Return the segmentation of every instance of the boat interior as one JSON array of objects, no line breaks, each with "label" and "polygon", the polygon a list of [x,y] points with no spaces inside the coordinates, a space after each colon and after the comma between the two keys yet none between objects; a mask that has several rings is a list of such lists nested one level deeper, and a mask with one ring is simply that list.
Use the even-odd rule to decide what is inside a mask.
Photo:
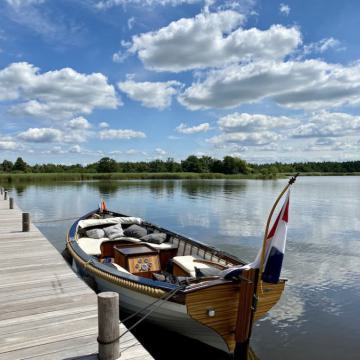
[{"label": "boat interior", "polygon": [[221,277],[221,272],[231,267],[246,263],[221,251],[146,222],[139,218],[126,216],[108,211],[101,213],[93,213],[88,219],[79,220],[76,239],[81,249],[89,255],[95,257],[98,261],[119,271],[119,276],[123,273],[130,274],[159,281],[174,283],[189,283],[200,282]]}]

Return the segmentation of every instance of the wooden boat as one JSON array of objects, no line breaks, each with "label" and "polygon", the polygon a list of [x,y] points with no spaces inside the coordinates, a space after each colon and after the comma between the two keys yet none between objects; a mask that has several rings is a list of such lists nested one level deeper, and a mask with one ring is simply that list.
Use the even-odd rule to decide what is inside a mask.
[{"label": "wooden boat", "polygon": [[[245,266],[247,262],[223,251],[204,244],[138,218],[110,211],[102,207],[83,216],[72,225],[68,233],[67,246],[73,260],[73,266],[80,275],[87,275],[94,279],[99,291],[114,291],[120,294],[120,308],[132,314],[139,312],[147,316],[147,320],[164,328],[192,338],[229,353],[248,344],[253,322],[263,317],[279,300],[285,285],[285,279],[280,279],[274,283],[261,280],[262,267],[258,269]],[[119,223],[124,234],[110,238],[103,237],[98,239],[88,237],[88,230],[102,231],[113,226],[119,228]],[[149,242],[147,238],[128,237],[126,229],[135,229],[137,225],[147,234],[153,234],[165,240],[159,244]],[[269,219],[266,232],[268,235]]]}]

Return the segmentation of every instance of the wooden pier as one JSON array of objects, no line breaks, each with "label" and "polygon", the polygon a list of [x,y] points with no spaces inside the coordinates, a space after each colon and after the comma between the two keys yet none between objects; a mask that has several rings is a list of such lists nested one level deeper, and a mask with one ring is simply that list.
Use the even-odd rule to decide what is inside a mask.
[{"label": "wooden pier", "polygon": [[[35,226],[30,224],[30,232],[22,232],[22,212],[14,204],[14,209],[10,209],[9,200],[3,200],[4,196],[0,195],[0,360],[31,359],[78,359],[85,360],[97,358],[98,348],[97,338],[98,334],[97,296],[72,270],[58,252]],[[130,332],[120,339],[121,360],[142,360],[153,359]],[[126,331],[125,326],[120,324],[120,333]]]}]

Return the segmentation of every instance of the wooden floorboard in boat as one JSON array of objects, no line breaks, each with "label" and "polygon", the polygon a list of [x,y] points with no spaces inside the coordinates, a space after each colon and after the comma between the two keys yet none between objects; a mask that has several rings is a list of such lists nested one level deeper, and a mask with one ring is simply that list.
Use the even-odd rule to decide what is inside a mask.
[{"label": "wooden floorboard in boat", "polygon": [[[0,205],[0,360],[31,359],[43,360],[64,359],[74,359],[88,360],[97,359],[97,299],[95,294],[70,268],[59,253],[36,227],[32,224],[28,233],[21,233],[21,210],[15,206],[13,210],[9,210],[9,202],[3,200],[1,195]],[[121,349],[130,348],[121,354],[121,360],[129,360],[152,359],[151,355],[147,352],[131,333],[127,333],[121,340]],[[121,324],[119,329],[123,332],[127,329]]]}]

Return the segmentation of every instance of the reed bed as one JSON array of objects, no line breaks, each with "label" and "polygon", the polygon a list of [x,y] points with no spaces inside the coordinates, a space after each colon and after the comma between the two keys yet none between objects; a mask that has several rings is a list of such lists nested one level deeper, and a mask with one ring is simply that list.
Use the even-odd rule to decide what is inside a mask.
[{"label": "reed bed", "polygon": [[0,173],[0,184],[13,183],[33,182],[68,181],[80,181],[103,180],[146,180],[150,179],[157,180],[165,180],[208,179],[254,179],[263,178],[263,175],[259,174],[250,174],[245,175],[241,174],[228,175],[219,173],[200,173],[181,172],[177,173]]}]

